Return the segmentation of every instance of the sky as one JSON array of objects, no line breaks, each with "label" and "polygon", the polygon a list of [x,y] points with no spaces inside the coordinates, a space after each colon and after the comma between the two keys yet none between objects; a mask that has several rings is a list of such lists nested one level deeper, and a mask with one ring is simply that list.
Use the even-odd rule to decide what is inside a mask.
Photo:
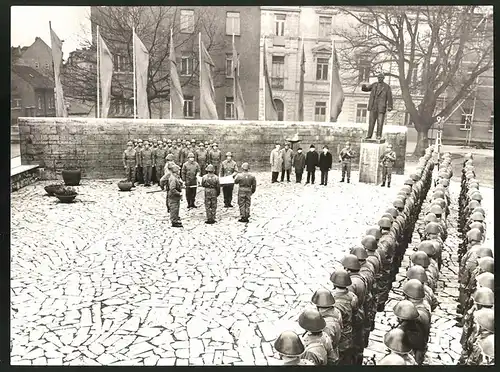
[{"label": "sky", "polygon": [[50,40],[49,21],[51,21],[53,30],[63,42],[63,49],[64,59],[68,58],[70,52],[79,48],[80,41],[85,38],[90,39],[90,22],[89,17],[90,11],[90,7],[78,6],[11,6],[11,46],[30,46],[38,35],[50,47]]}]

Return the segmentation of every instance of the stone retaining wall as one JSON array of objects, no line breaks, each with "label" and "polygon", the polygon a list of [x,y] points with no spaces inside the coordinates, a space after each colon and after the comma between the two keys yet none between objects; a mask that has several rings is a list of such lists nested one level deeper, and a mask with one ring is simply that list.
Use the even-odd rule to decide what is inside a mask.
[{"label": "stone retaining wall", "polygon": [[[306,152],[312,143],[319,151],[324,144],[328,145],[336,161],[338,153],[347,140],[351,142],[358,157],[353,160],[353,168],[358,169],[360,141],[366,134],[366,125],[347,123],[235,121],[173,120],[95,119],[91,118],[18,118],[22,164],[36,164],[45,169],[44,178],[56,178],[63,168],[80,168],[84,177],[100,178],[123,177],[122,155],[127,140],[137,138],[146,139],[151,138],[192,139],[208,141],[216,141],[223,152],[232,151],[238,164],[247,160],[253,170],[263,170],[269,168],[269,156],[276,140],[282,142],[298,133],[300,145]],[[402,126],[384,126],[384,135],[392,145],[398,156],[393,170],[398,174],[404,174],[407,128]]]}]

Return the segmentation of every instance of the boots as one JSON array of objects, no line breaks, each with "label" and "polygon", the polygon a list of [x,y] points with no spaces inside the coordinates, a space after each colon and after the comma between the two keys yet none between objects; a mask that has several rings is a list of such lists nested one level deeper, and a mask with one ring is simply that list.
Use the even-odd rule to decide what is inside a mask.
[{"label": "boots", "polygon": [[348,183],[350,183],[350,179],[348,177],[347,182]]},{"label": "boots", "polygon": [[387,185],[388,188],[390,188],[390,182],[388,182]]},{"label": "boots", "polygon": [[381,185],[381,187],[385,187],[385,183],[384,181]]},{"label": "boots", "polygon": [[344,182],[344,178],[342,178],[340,182]]}]

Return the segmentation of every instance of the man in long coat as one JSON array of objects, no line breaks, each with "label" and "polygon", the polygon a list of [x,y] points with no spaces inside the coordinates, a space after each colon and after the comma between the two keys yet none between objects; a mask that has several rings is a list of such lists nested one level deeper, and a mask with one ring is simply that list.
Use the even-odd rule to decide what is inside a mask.
[{"label": "man in long coat", "polygon": [[296,183],[301,183],[303,173],[305,166],[305,156],[302,151],[302,148],[298,148],[297,152],[294,156],[293,159],[293,163],[295,170],[296,179]]},{"label": "man in long coat", "polygon": [[270,156],[270,162],[272,175],[272,179],[271,182],[274,183],[278,182],[278,177],[279,173],[282,169],[282,165],[283,159],[280,152],[280,147],[279,143],[275,143],[275,149],[272,150]]},{"label": "man in long coat", "polygon": [[360,89],[365,92],[371,92],[369,99],[367,108],[369,112],[369,125],[366,139],[372,139],[375,123],[377,121],[377,134],[376,132],[377,139],[381,139],[382,133],[382,129],[384,122],[386,111],[391,111],[393,107],[393,100],[391,87],[387,84],[383,82],[385,75],[381,73],[377,76],[379,81],[367,86],[364,83]]},{"label": "man in long coat", "polygon": [[310,150],[306,155],[306,161],[307,179],[306,184],[310,184],[308,183],[314,184],[315,178],[315,174],[316,168],[319,164],[319,156],[315,149],[315,148],[314,144],[310,146]]},{"label": "man in long coat", "polygon": [[289,148],[289,144],[287,142],[283,150],[281,150],[283,161],[282,165],[281,182],[284,182],[285,172],[287,177],[287,182],[290,182],[290,175],[292,167],[293,161],[293,151]]}]

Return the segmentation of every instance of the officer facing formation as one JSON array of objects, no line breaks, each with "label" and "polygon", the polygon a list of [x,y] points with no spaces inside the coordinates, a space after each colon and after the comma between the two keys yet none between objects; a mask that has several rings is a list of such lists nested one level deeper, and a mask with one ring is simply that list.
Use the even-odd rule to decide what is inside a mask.
[{"label": "officer facing formation", "polygon": [[197,177],[200,173],[200,167],[196,161],[195,163],[195,156],[192,152],[187,155],[188,160],[183,164],[181,174],[182,172],[182,177],[181,177],[184,182],[186,189],[186,200],[188,205],[188,209],[197,208],[195,201],[197,189]]},{"label": "officer facing formation", "polygon": [[[227,151],[226,156],[226,160],[223,161],[220,168],[220,177],[224,177],[231,176],[235,178],[238,172],[238,168],[236,162],[232,158],[232,153]],[[224,197],[224,206],[227,208],[233,207],[232,202],[233,192],[234,188],[234,184],[227,184],[222,186],[222,189]]]},{"label": "officer facing formation", "polygon": [[205,204],[207,219],[205,223],[210,224],[215,224],[216,220],[217,199],[220,193],[220,186],[219,177],[213,173],[216,171],[213,165],[209,164],[206,168],[207,174],[203,176],[201,184],[204,188],[205,196]]},{"label": "officer facing formation", "polygon": [[249,222],[250,211],[251,201],[251,196],[255,193],[256,189],[256,177],[248,173],[249,169],[249,164],[244,162],[241,166],[242,172],[236,175],[235,180],[235,184],[239,184],[238,195],[238,202],[240,213],[240,217],[239,222]]}]

